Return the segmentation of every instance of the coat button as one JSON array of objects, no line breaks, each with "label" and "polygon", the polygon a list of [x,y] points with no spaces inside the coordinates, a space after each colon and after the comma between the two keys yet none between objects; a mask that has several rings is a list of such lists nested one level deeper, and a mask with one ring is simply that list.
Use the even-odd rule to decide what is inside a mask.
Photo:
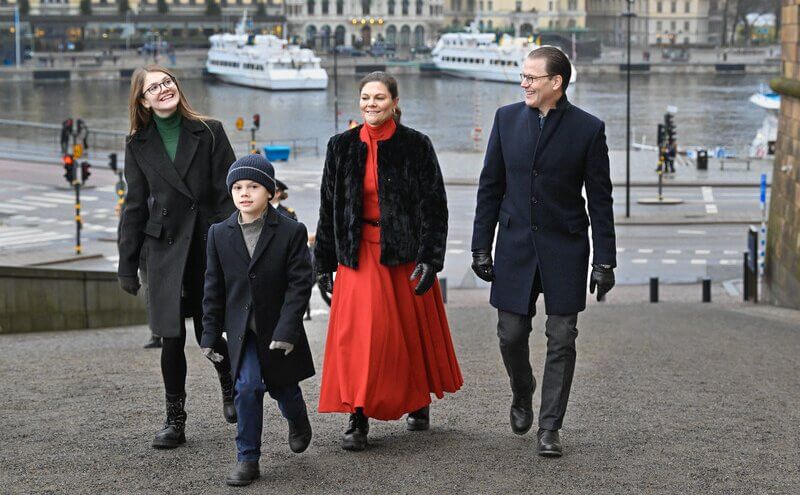
[{"label": "coat button", "polygon": [[534,204],[534,205],[538,203],[537,199],[534,197],[531,198],[531,203]]},{"label": "coat button", "polygon": [[203,236],[203,241],[206,241],[207,239],[207,233],[204,233]]},{"label": "coat button", "polygon": [[249,273],[249,278],[252,279],[256,278],[256,274],[254,273]]},{"label": "coat button", "polygon": [[161,212],[162,216],[167,216],[168,214],[168,210],[165,208],[163,208]]},{"label": "coat button", "polygon": [[534,177],[538,176],[538,171],[536,170],[533,171],[533,175]]},{"label": "coat button", "polygon": [[250,304],[248,303],[244,305],[244,309],[247,310],[251,309],[250,308]]},{"label": "coat button", "polygon": [[195,210],[196,208],[196,203],[192,203],[191,207],[190,208],[191,210]]},{"label": "coat button", "polygon": [[241,342],[243,341],[243,336],[239,335],[241,336],[238,336],[238,341]]},{"label": "coat button", "polygon": [[533,225],[532,228],[533,231],[537,231],[538,230],[538,226],[537,225]]},{"label": "coat button", "polygon": [[170,237],[168,237],[167,240],[168,244],[171,245],[174,243],[174,239]]}]

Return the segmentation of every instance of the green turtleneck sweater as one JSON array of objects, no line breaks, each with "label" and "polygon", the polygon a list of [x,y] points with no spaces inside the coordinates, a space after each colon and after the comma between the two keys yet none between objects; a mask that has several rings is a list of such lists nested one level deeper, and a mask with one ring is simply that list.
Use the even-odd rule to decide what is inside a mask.
[{"label": "green turtleneck sweater", "polygon": [[176,154],[180,132],[182,116],[180,112],[176,111],[167,118],[162,118],[155,114],[153,114],[154,121],[165,148],[170,159],[174,162]]}]

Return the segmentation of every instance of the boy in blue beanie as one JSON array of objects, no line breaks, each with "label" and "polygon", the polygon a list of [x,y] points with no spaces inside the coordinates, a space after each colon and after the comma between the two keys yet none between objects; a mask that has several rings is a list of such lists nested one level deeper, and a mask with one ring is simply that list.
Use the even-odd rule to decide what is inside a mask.
[{"label": "boy in blue beanie", "polygon": [[231,164],[227,178],[227,185],[237,210],[231,217],[209,228],[203,307],[204,330],[201,341],[202,354],[214,362],[223,358],[211,348],[224,331],[227,335],[234,383],[234,402],[237,412],[237,462],[225,481],[230,486],[247,486],[258,478],[263,416],[263,396],[266,391],[276,401],[289,426],[288,443],[294,453],[304,452],[311,440],[312,432],[305,403],[298,383],[315,374],[312,357],[303,325],[303,316],[313,283],[311,263],[306,245],[307,233],[303,225],[279,213],[268,203],[277,190],[273,165],[263,156],[252,153]]}]

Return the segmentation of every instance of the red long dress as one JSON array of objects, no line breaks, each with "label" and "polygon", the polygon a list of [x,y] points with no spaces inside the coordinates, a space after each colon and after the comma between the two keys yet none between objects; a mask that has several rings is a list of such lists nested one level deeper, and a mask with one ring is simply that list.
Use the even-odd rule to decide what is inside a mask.
[{"label": "red long dress", "polygon": [[[392,266],[380,264],[380,227],[363,223],[358,256],[359,268],[354,270],[340,264],[337,269],[323,367],[319,407],[320,412],[354,413],[356,408],[362,408],[367,417],[391,421],[431,403],[431,393],[442,399],[444,392],[455,392],[462,386],[463,380],[453,347],[438,280],[424,296],[416,296],[413,291],[418,280],[408,281],[415,263]],[[363,218],[376,220],[380,218],[377,186],[378,182],[377,143],[390,138],[396,129],[394,121],[390,119],[376,129],[364,124],[359,137],[368,147],[363,193]]]}]

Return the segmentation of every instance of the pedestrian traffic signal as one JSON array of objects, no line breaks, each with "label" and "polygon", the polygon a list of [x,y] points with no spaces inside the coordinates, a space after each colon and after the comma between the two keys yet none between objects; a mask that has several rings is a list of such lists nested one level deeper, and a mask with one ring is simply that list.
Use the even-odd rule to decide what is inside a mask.
[{"label": "pedestrian traffic signal", "polygon": [[258,114],[254,114],[253,117],[253,126],[255,129],[259,129],[260,127],[260,115]]},{"label": "pedestrian traffic signal", "polygon": [[237,130],[243,130],[244,126],[244,121],[242,117],[238,117],[236,120],[235,125]]},{"label": "pedestrian traffic signal", "polygon": [[64,177],[68,183],[72,184],[75,180],[74,161],[72,155],[64,155],[62,158],[64,170],[65,170]]},{"label": "pedestrian traffic signal", "polygon": [[667,141],[676,141],[677,134],[674,120],[674,116],[670,113],[666,113],[664,116],[664,122],[667,139]]},{"label": "pedestrian traffic signal", "polygon": [[657,139],[657,145],[661,148],[665,147],[667,142],[666,129],[664,124],[658,124]]},{"label": "pedestrian traffic signal", "polygon": [[117,153],[110,153],[109,156],[109,168],[116,173],[118,169],[117,157]]},{"label": "pedestrian traffic signal", "polygon": [[85,161],[81,163],[81,181],[82,183],[86,183],[91,174],[90,170],[91,166],[89,162]]}]

